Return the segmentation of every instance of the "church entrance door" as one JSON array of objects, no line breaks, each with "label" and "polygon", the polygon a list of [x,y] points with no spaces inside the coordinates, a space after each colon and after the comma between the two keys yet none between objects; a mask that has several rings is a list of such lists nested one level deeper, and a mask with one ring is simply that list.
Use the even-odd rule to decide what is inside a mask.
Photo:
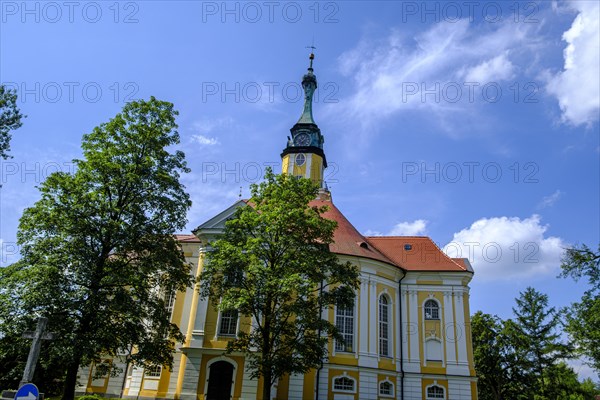
[{"label": "church entrance door", "polygon": [[219,361],[212,364],[209,368],[209,376],[207,396],[206,400],[231,400],[231,390],[233,382],[233,372],[234,368],[233,365],[225,361]]}]

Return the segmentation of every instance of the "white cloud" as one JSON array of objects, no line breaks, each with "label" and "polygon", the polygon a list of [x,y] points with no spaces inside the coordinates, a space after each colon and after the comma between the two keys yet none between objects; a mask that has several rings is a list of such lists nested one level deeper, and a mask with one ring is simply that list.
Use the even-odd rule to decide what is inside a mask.
[{"label": "white cloud", "polygon": [[542,201],[538,204],[538,208],[540,209],[553,206],[560,198],[563,194],[560,190],[556,190],[555,192],[548,196],[543,197]]},{"label": "white cloud", "polygon": [[556,275],[559,269],[561,257],[566,244],[560,237],[544,236],[549,226],[541,225],[541,219],[539,215],[534,215],[528,218],[522,219],[515,217],[505,217],[483,218],[474,222],[470,227],[454,234],[453,240],[444,247],[444,251],[451,257],[464,257],[469,259],[473,266],[477,277],[485,280],[525,278],[534,276],[539,277]]},{"label": "white cloud", "polygon": [[579,12],[568,31],[564,32],[563,38],[568,44],[564,51],[564,70],[549,78],[547,86],[548,92],[557,98],[562,112],[562,121],[575,125],[589,125],[597,121],[600,111],[600,3],[595,1],[574,1],[567,3],[573,8]]},{"label": "white cloud", "polygon": [[202,146],[211,146],[219,144],[219,143],[218,139],[214,138],[207,137],[203,135],[192,135],[192,140]]},{"label": "white cloud", "polygon": [[426,232],[426,228],[428,221],[421,219],[419,219],[412,222],[401,222],[395,225],[388,235],[391,236],[411,236],[422,235]]},{"label": "white cloud", "polygon": [[[412,222],[401,222],[396,224],[385,236],[414,236],[423,235],[426,233],[426,229],[428,222],[427,220],[419,219]],[[381,232],[369,230],[365,234],[365,236],[384,236]]]},{"label": "white cloud", "polygon": [[205,117],[200,119],[193,123],[193,129],[202,134],[207,134],[212,132],[216,130],[230,128],[234,125],[234,121],[231,117],[215,118],[209,118]]},{"label": "white cloud", "polygon": [[[507,22],[495,24],[472,24],[466,18],[453,23],[443,22],[432,25],[427,31],[409,39],[401,31],[392,31],[385,40],[379,41],[364,39],[354,48],[341,55],[339,59],[340,72],[349,77],[354,83],[350,97],[330,106],[327,112],[338,121],[347,121],[354,129],[359,128],[364,144],[382,119],[401,112],[420,110],[435,114],[440,123],[440,127],[448,133],[464,134],[465,113],[473,118],[473,102],[471,92],[475,92],[474,105],[485,102],[481,87],[490,82],[511,79],[520,70],[518,62],[531,67],[536,63],[532,58],[539,46],[537,30],[540,24],[515,24]],[[467,82],[475,82],[480,86],[466,85]]]},{"label": "white cloud", "polygon": [[506,53],[505,53],[485,61],[474,67],[469,69],[466,74],[465,79],[468,82],[482,82],[486,83],[491,82],[496,82],[511,79],[514,75],[514,66],[508,58]]}]

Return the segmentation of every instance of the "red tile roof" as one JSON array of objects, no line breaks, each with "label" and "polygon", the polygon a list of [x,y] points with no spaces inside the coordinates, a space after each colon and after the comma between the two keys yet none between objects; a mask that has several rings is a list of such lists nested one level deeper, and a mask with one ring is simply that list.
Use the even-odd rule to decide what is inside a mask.
[{"label": "red tile roof", "polygon": [[[463,259],[453,259],[447,256],[429,237],[421,236],[376,236],[366,237],[360,234],[356,229],[332,202],[328,199],[317,199],[310,202],[310,206],[328,206],[328,210],[323,214],[325,218],[336,221],[338,226],[334,234],[334,243],[330,244],[330,249],[333,253],[345,255],[369,258],[399,267],[408,271],[439,271],[474,272]],[[188,242],[195,243],[201,241],[194,235],[176,235],[181,242]],[[248,205],[253,206],[248,200],[244,200]]]},{"label": "red tile roof", "polygon": [[390,264],[395,265],[395,263],[384,255],[377,249],[369,244],[364,236],[359,233],[356,229],[337,208],[331,201],[319,200],[310,201],[310,206],[327,206],[330,208],[322,215],[326,218],[337,222],[338,226],[334,234],[334,243],[330,244],[330,249],[333,253],[354,256],[365,257],[381,261]]},{"label": "red tile roof", "polygon": [[180,241],[178,242],[191,243],[200,243],[201,241],[195,235],[191,234],[176,234],[176,240]]},{"label": "red tile roof", "polygon": [[467,271],[466,265],[462,262],[458,263],[443,252],[429,237],[421,236],[378,236],[374,237],[367,237],[368,242],[378,249],[386,256],[403,269],[411,271]]}]

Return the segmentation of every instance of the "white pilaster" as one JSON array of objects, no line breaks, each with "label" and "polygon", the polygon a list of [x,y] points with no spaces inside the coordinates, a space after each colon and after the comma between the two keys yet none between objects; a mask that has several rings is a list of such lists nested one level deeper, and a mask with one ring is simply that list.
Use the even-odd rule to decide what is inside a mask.
[{"label": "white pilaster", "polygon": [[359,371],[359,399],[378,399],[377,376],[376,372],[367,371]]},{"label": "white pilaster", "polygon": [[319,375],[319,380],[317,384],[318,384],[319,400],[323,399],[323,400],[328,398],[329,383],[329,369],[326,365],[320,370]]},{"label": "white pilaster", "polygon": [[169,384],[167,393],[166,398],[175,398],[176,389],[179,375],[182,354],[180,351],[176,351],[173,356],[173,368],[170,375]]},{"label": "white pilaster", "polygon": [[144,372],[143,368],[135,367],[134,367],[132,371],[132,375],[129,389],[128,394],[129,397],[137,397],[141,388],[143,376],[143,372]]},{"label": "white pilaster", "polygon": [[[375,281],[371,281],[369,285],[369,328],[368,332],[369,338],[369,354],[374,357],[378,357],[379,350],[378,349],[378,310],[377,287]],[[362,315],[361,318],[365,318]]]},{"label": "white pilaster", "polygon": [[369,316],[368,300],[369,284],[367,279],[361,279],[360,289],[359,296],[359,314],[357,317],[359,321],[358,339],[359,337],[358,352],[359,356],[368,355],[368,339],[369,321],[368,314]]},{"label": "white pilaster", "polygon": [[197,391],[198,387],[202,354],[198,352],[189,352],[186,354],[187,360],[185,364],[184,377],[180,395],[179,398],[182,400],[197,400]]},{"label": "white pilaster", "polygon": [[468,361],[467,352],[466,329],[464,315],[465,310],[463,302],[463,292],[459,291],[455,293],[454,300],[455,298],[456,321],[457,338],[458,350],[458,357],[457,364],[465,369],[465,374],[468,375]]},{"label": "white pilaster", "polygon": [[465,379],[448,379],[448,392],[446,397],[449,399],[464,400],[471,400],[471,390],[470,381]]},{"label": "white pilaster", "polygon": [[304,376],[303,374],[294,374],[290,376],[289,382],[289,386],[288,399],[291,400],[303,400],[303,396]]},{"label": "white pilaster", "polygon": [[250,378],[250,372],[247,368],[248,363],[244,363],[244,368],[242,384],[240,400],[256,400],[257,387],[258,381]]},{"label": "white pilaster", "polygon": [[454,305],[452,291],[444,291],[444,301],[443,305],[444,311],[443,330],[442,334],[444,339],[444,344],[446,351],[446,363],[448,368],[452,368],[452,365],[456,365],[456,347],[457,343],[455,335],[455,323],[453,315],[454,313]]},{"label": "white pilaster", "polygon": [[410,321],[407,327],[407,333],[410,337],[410,354],[409,363],[414,363],[418,365],[420,363],[419,344],[420,339],[419,330],[418,316],[419,310],[417,290],[411,290],[409,292],[409,302],[408,306],[409,310]]},{"label": "white pilaster", "polygon": [[311,153],[306,153],[306,165],[305,178],[311,178],[311,172],[312,158],[313,154]]},{"label": "white pilaster", "polygon": [[[408,337],[408,323],[407,325],[408,313],[407,302],[408,294],[407,290],[403,286],[401,293],[401,302],[400,306],[402,311],[402,319],[400,322],[402,329],[402,336],[399,342],[402,347],[402,355],[404,359],[400,361],[405,363],[409,360]],[[400,353],[399,351],[398,357],[400,357]]]}]

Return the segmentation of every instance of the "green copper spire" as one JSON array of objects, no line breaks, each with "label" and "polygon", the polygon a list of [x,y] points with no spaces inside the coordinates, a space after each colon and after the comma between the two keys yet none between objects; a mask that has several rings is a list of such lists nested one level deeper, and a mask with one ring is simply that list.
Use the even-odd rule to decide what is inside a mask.
[{"label": "green copper spire", "polygon": [[312,110],[312,106],[313,94],[317,87],[317,81],[316,77],[313,72],[313,67],[314,53],[311,53],[309,58],[310,60],[310,64],[307,73],[303,76],[302,83],[303,88],[305,93],[305,99],[303,112],[299,119],[297,123],[304,124],[316,124],[313,118]]}]

